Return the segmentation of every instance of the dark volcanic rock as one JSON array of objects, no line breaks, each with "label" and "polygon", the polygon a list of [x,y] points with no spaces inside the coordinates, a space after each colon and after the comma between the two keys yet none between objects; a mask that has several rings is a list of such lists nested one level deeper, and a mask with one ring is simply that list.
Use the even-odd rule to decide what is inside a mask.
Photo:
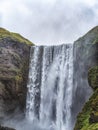
[{"label": "dark volcanic rock", "polygon": [[0,119],[1,119],[5,116],[14,113],[15,110],[17,109],[22,112],[24,111],[26,100],[26,88],[28,76],[29,61],[30,47],[32,45],[29,41],[18,34],[12,33],[9,32],[4,29],[0,28]]},{"label": "dark volcanic rock", "polygon": [[16,129],[6,127],[0,126],[0,130],[14,130]]}]

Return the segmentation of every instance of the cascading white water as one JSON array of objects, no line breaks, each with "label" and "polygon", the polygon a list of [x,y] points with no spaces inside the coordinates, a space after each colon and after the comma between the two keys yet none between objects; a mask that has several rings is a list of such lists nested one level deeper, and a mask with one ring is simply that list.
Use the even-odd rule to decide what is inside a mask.
[{"label": "cascading white water", "polygon": [[72,130],[71,117],[72,98],[73,96],[73,47],[72,43],[67,45],[53,46],[38,46],[32,47],[31,52],[31,57],[29,76],[29,81],[27,86],[28,88],[27,100],[26,111],[26,115],[30,120],[34,121],[38,119],[39,123],[43,124],[43,128],[47,128],[54,130]]},{"label": "cascading white water", "polygon": [[60,79],[59,84],[59,86],[57,96],[57,108],[56,106],[57,112],[57,118],[56,120],[57,130],[66,130],[70,129],[71,130],[71,110],[72,100],[73,84],[73,46],[71,45],[69,45],[69,48],[65,49],[65,47],[63,48],[62,53],[62,58],[60,66],[59,79]]},{"label": "cascading white water", "polygon": [[31,56],[30,71],[29,72],[29,83],[27,87],[28,87],[28,91],[27,95],[28,93],[27,98],[27,106],[26,106],[28,111],[27,114],[28,114],[27,117],[28,117],[32,120],[36,119],[35,118],[34,106],[35,102],[34,104],[35,98],[35,97],[37,89],[37,84],[35,84],[37,75],[37,69],[38,57],[39,49],[37,46],[34,51],[33,57],[31,53]]}]

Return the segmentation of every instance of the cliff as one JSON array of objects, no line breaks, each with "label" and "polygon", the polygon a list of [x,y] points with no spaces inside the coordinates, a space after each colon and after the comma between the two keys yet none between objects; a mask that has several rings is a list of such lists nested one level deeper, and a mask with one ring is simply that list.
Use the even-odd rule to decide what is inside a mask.
[{"label": "cliff", "polygon": [[18,112],[24,113],[25,106],[26,100],[26,93],[27,89],[26,87],[27,83],[28,75],[29,62],[30,48],[33,44],[28,40],[24,38],[20,35],[16,33],[12,33],[2,28],[0,28],[0,121],[9,115],[12,116],[10,115],[17,111],[18,109]]},{"label": "cliff", "polygon": [[87,78],[89,85],[93,89],[93,93],[92,95],[84,106],[82,110],[78,115],[76,124],[74,130],[98,130],[98,26],[96,27],[91,30],[84,36],[76,41],[75,44],[81,47],[81,45],[83,46],[85,50],[84,53],[81,54],[81,57],[86,60],[84,60],[84,65],[86,69],[86,73],[84,72],[82,73],[85,73],[88,78]]}]

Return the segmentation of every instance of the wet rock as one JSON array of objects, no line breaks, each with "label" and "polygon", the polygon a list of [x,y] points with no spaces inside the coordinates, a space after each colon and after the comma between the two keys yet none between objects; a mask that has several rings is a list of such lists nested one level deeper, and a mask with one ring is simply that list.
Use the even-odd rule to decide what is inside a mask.
[{"label": "wet rock", "polygon": [[0,126],[0,130],[14,130],[16,129],[6,127]]}]

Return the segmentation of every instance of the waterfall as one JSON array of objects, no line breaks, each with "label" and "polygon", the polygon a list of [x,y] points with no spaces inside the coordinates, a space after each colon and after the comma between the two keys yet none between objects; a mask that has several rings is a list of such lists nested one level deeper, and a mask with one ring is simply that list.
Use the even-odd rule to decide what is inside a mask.
[{"label": "waterfall", "polygon": [[73,90],[73,45],[71,44],[64,44],[66,45],[52,46],[35,46],[31,48],[31,53],[30,57],[31,61],[30,62],[29,79],[27,87],[28,89],[27,97],[26,112],[26,117],[30,120],[34,121],[38,121],[39,123],[43,124],[43,128],[47,128],[57,130],[72,130],[72,125],[71,121],[72,117],[71,110],[72,106]]}]

